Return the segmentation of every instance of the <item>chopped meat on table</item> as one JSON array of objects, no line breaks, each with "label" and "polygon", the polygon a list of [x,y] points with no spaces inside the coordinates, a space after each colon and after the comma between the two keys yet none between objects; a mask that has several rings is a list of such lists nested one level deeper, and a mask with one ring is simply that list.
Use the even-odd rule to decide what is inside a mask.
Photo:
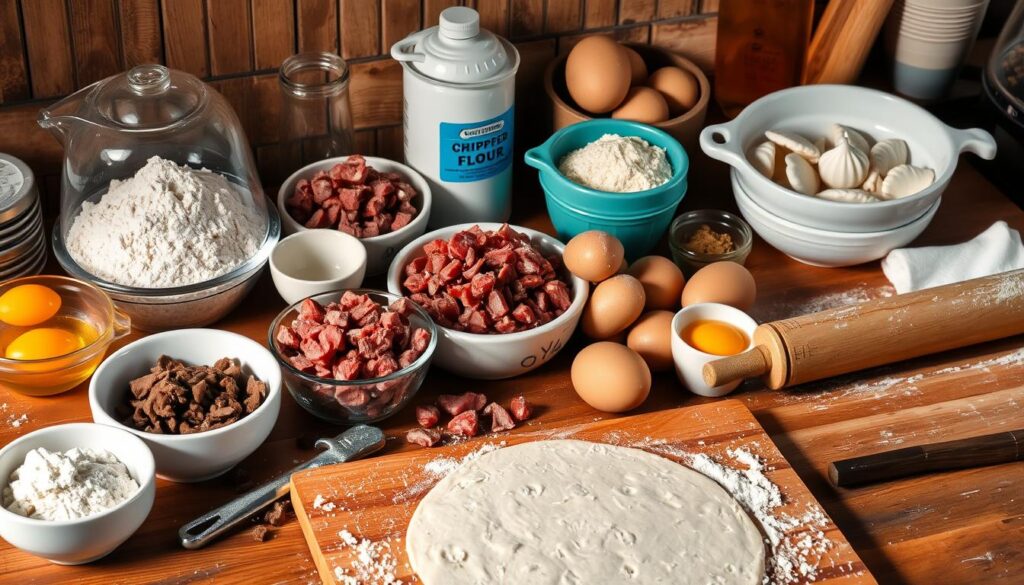
[{"label": "chopped meat on table", "polygon": [[479,419],[476,410],[469,410],[458,415],[451,419],[446,427],[449,433],[459,436],[471,437],[476,436],[479,432]]},{"label": "chopped meat on table", "polygon": [[438,406],[450,415],[455,416],[470,410],[479,410],[483,409],[487,402],[486,395],[472,392],[467,392],[459,395],[455,395],[443,394],[438,397],[437,402]]},{"label": "chopped meat on table", "polygon": [[493,402],[484,407],[483,414],[491,416],[491,431],[494,432],[509,430],[513,429],[517,425],[507,410],[497,403]]},{"label": "chopped meat on table", "polygon": [[510,411],[515,420],[521,422],[530,418],[532,411],[530,404],[522,394],[512,399],[510,405]]},{"label": "chopped meat on table", "polygon": [[406,438],[407,442],[425,447],[432,447],[440,441],[441,437],[441,432],[435,429],[419,428],[414,428],[407,432]]},{"label": "chopped meat on table", "polygon": [[419,425],[424,428],[432,428],[437,425],[440,419],[440,411],[436,406],[430,405],[416,406],[416,418]]}]

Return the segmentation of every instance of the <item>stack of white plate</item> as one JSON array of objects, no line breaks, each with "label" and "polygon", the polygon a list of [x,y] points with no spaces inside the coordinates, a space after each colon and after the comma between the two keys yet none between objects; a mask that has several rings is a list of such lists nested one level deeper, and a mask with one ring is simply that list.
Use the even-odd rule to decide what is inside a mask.
[{"label": "stack of white plate", "polygon": [[0,281],[40,273],[46,262],[46,248],[41,206],[34,176],[25,163],[15,157],[0,153]]}]

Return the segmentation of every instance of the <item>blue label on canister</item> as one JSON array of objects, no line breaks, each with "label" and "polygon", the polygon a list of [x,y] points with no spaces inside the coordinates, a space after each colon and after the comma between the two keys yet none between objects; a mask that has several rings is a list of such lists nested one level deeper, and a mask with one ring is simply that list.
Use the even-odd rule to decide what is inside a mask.
[{"label": "blue label on canister", "polygon": [[504,171],[512,163],[513,139],[514,105],[504,113],[494,118],[476,123],[462,124],[441,122],[440,127],[440,179],[446,182],[471,182],[490,178]]}]

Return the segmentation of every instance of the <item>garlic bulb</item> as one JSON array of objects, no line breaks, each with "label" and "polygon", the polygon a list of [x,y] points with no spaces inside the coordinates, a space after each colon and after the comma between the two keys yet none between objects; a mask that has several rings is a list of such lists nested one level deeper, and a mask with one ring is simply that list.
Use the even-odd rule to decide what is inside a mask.
[{"label": "garlic bulb", "polygon": [[903,164],[893,168],[888,172],[883,181],[879,193],[880,198],[888,200],[906,197],[917,193],[931,185],[934,181],[934,171],[930,169]]},{"label": "garlic bulb", "polygon": [[878,193],[881,187],[882,178],[876,169],[872,169],[869,173],[862,186],[861,189],[870,193]]},{"label": "garlic bulb", "polygon": [[765,141],[754,148],[751,152],[749,159],[753,167],[770,180],[774,176],[776,153],[776,145],[770,141]]},{"label": "garlic bulb", "polygon": [[822,154],[818,163],[818,169],[822,180],[829,188],[853,188],[861,186],[868,174],[869,164],[867,154],[851,145],[848,135],[844,135],[839,141],[834,148]]},{"label": "garlic bulb", "polygon": [[879,201],[879,199],[867,192],[860,189],[842,189],[834,188],[821,191],[816,196],[823,199],[839,202],[854,203],[870,203]]},{"label": "garlic bulb", "polygon": [[821,153],[818,147],[802,136],[791,132],[775,131],[765,131],[765,136],[772,142],[789,150],[807,159],[812,163],[816,163]]},{"label": "garlic bulb", "polygon": [[803,157],[795,153],[790,153],[785,157],[786,169],[786,175],[792,189],[800,193],[807,195],[813,195],[817,192],[819,185],[819,180],[818,175],[810,163]]},{"label": "garlic bulb", "polygon": [[891,169],[897,166],[907,164],[909,152],[906,142],[900,139],[885,139],[875,144],[870,151],[870,159],[873,170],[877,171],[880,176],[884,178]]},{"label": "garlic bulb", "polygon": [[829,135],[832,145],[838,145],[843,136],[847,137],[851,145],[864,153],[868,153],[871,147],[867,139],[859,132],[849,127],[837,123],[830,126]]}]

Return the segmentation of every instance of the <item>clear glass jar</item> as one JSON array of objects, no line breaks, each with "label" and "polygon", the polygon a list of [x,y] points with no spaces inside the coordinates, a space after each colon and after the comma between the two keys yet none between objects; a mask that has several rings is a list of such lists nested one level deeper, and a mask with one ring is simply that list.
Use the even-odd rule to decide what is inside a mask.
[{"label": "clear glass jar", "polygon": [[288,160],[298,162],[298,168],[307,164],[338,156],[354,154],[354,133],[349,96],[349,69],[344,60],[336,54],[324,52],[304,52],[289,57],[282,63],[279,74],[279,85],[283,94],[283,110],[281,118],[281,142],[287,153]]}]

